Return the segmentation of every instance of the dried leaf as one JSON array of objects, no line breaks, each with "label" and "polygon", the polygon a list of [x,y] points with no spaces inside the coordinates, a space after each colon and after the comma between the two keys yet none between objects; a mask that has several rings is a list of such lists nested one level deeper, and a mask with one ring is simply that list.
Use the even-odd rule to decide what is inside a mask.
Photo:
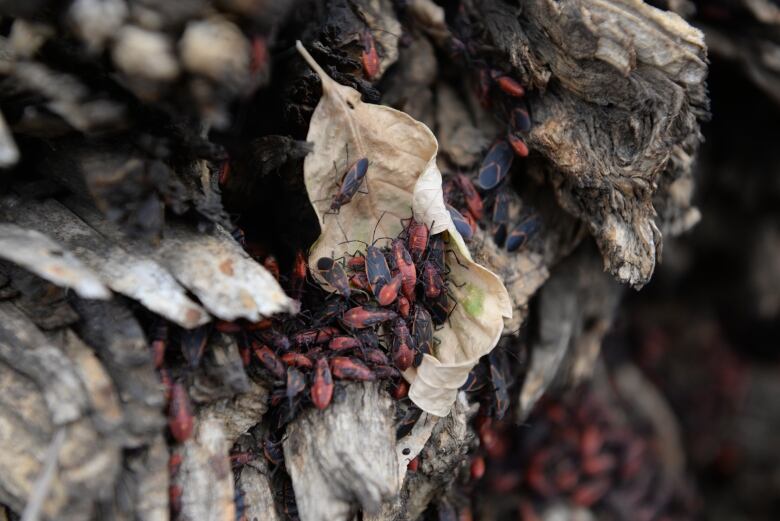
[{"label": "dried leaf", "polygon": [[[443,199],[441,174],[436,166],[437,142],[430,129],[406,114],[388,107],[363,103],[358,92],[351,88],[334,83],[299,43],[298,50],[321,77],[323,95],[312,117],[307,140],[313,144],[313,150],[304,161],[304,177],[309,197],[321,222],[321,235],[311,249],[309,261],[312,266],[323,256],[338,257],[365,250],[365,244],[376,240],[381,244],[399,235],[403,228],[401,220],[412,217],[429,225],[432,234],[446,232],[451,250],[447,256],[452,292],[456,305],[448,323],[437,333],[440,343],[435,356],[426,355],[420,366],[404,373],[411,384],[409,396],[422,410],[438,416],[447,415],[471,368],[496,345],[503,328],[503,318],[511,316],[511,306],[507,291],[497,276],[473,261],[467,247],[455,228]],[[333,195],[337,192],[340,179],[351,163],[364,156],[369,160],[368,170],[360,192],[336,214],[328,212]]]},{"label": "dried leaf", "polygon": [[110,291],[102,284],[95,274],[88,269],[74,256],[45,235],[36,231],[24,229],[14,224],[2,223],[0,227],[0,257],[15,263],[25,268],[39,276],[55,284],[73,288],[81,297],[96,299],[108,299],[111,295]]}]

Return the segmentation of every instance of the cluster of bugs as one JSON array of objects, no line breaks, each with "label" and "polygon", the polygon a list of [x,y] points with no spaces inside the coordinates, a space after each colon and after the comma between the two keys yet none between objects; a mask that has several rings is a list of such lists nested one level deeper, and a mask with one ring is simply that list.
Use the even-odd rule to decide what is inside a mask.
[{"label": "cluster of bugs", "polygon": [[482,477],[480,487],[504,498],[515,498],[511,506],[522,519],[536,520],[543,518],[537,507],[560,501],[601,512],[610,518],[651,520],[679,518],[673,513],[686,510],[682,498],[659,492],[663,472],[659,457],[653,448],[652,437],[624,419],[615,418],[615,407],[588,388],[581,388],[560,399],[546,398],[540,403],[522,428],[480,414],[476,420],[475,427],[480,440],[480,451],[471,461],[472,478]]}]

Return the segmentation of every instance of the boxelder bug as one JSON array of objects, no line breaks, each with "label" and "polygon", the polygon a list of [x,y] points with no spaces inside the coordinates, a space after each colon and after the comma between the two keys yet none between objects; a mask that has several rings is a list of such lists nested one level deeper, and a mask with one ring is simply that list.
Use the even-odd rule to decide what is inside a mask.
[{"label": "boxelder bug", "polygon": [[350,275],[349,279],[351,286],[357,289],[369,292],[370,288],[367,275],[365,272],[357,272]]},{"label": "boxelder bug", "polygon": [[346,303],[340,299],[334,299],[325,303],[325,305],[314,315],[314,324],[319,325],[329,324],[342,315],[346,308]]},{"label": "boxelder bug", "polygon": [[416,285],[416,268],[411,256],[402,239],[394,239],[391,244],[391,249],[395,265],[402,277],[402,292],[404,297],[410,302],[415,301],[415,294],[414,290]]},{"label": "boxelder bug", "polygon": [[341,379],[348,379],[362,381],[372,381],[376,379],[374,373],[366,366],[357,360],[346,357],[337,356],[330,359],[331,374],[335,377]]},{"label": "boxelder bug", "polygon": [[332,398],[334,386],[330,369],[327,360],[323,358],[317,360],[313,382],[310,393],[312,401],[317,408],[321,410],[326,408],[330,403]]},{"label": "boxelder bug", "polygon": [[267,346],[255,346],[253,348],[255,355],[262,364],[273,376],[275,379],[282,380],[286,377],[286,372],[284,364],[274,352]]},{"label": "boxelder bug", "polygon": [[303,374],[297,369],[291,366],[287,368],[286,379],[286,395],[290,403],[294,397],[304,390],[305,386],[305,379]]},{"label": "boxelder bug", "polygon": [[386,284],[381,287],[377,296],[377,301],[380,306],[387,306],[391,304],[395,301],[402,286],[403,277],[400,273],[395,276]]},{"label": "boxelder bug", "polygon": [[428,246],[429,236],[429,230],[426,224],[417,222],[412,218],[406,229],[408,250],[410,253],[415,263],[419,262]]},{"label": "boxelder bug", "polygon": [[412,321],[412,326],[411,333],[415,340],[416,346],[419,351],[426,354],[431,354],[433,345],[433,329],[431,316],[427,310],[421,306],[417,306],[415,310]]},{"label": "boxelder bug", "polygon": [[154,327],[152,333],[152,342],[151,347],[153,358],[154,368],[159,369],[163,366],[166,348],[167,348],[168,338],[168,326],[164,321],[160,320]]},{"label": "boxelder bug", "polygon": [[427,259],[429,261],[442,272],[446,271],[445,258],[446,250],[444,240],[441,234],[438,234],[431,237]]},{"label": "boxelder bug", "polygon": [[363,348],[360,353],[364,360],[372,364],[381,365],[389,365],[390,361],[382,350],[377,348]]},{"label": "boxelder bug", "polygon": [[290,290],[292,295],[295,299],[300,300],[302,296],[305,281],[308,271],[308,267],[303,252],[299,250],[296,255],[290,280]]},{"label": "boxelder bug", "polygon": [[263,452],[266,459],[272,466],[278,466],[282,464],[284,460],[284,457],[282,445],[282,441],[274,441],[270,435],[263,440]]},{"label": "boxelder bug", "polygon": [[263,261],[264,266],[274,277],[278,281],[280,278],[280,271],[277,259],[272,255],[268,255]]},{"label": "boxelder bug", "polygon": [[359,339],[348,336],[336,336],[331,339],[328,347],[333,350],[338,351],[342,351],[356,348],[361,347],[361,343]]},{"label": "boxelder bug", "polygon": [[510,96],[515,97],[522,97],[525,95],[525,91],[522,85],[514,79],[510,77],[499,73],[495,79],[495,81],[501,91]]},{"label": "boxelder bug", "polygon": [[529,237],[539,229],[540,225],[540,221],[537,217],[532,216],[520,223],[512,229],[507,238],[506,243],[506,247],[507,251],[512,252],[516,251],[525,245]]},{"label": "boxelder bug", "polygon": [[169,405],[168,423],[169,429],[173,437],[177,442],[182,443],[190,438],[193,430],[194,422],[192,406],[186,389],[183,384],[177,382],[172,385],[171,399]]},{"label": "boxelder bug", "polygon": [[328,326],[317,329],[312,329],[300,331],[292,336],[293,342],[297,345],[309,345],[326,343],[335,335],[339,333],[338,329],[332,326]]},{"label": "boxelder bug", "polygon": [[506,239],[507,231],[507,227],[510,217],[510,195],[504,190],[500,190],[496,195],[494,202],[492,220],[494,227],[494,240],[498,246],[503,246]]},{"label": "boxelder bug", "polygon": [[481,197],[475,188],[470,178],[463,174],[458,174],[454,179],[464,196],[469,211],[476,220],[480,219],[483,214],[483,202]]},{"label": "boxelder bug", "polygon": [[334,196],[330,206],[330,210],[326,213],[336,213],[344,205],[349,203],[357,192],[363,179],[366,175],[369,163],[367,157],[359,159],[349,168],[342,181],[338,191]]},{"label": "boxelder bug", "polygon": [[263,343],[271,345],[275,350],[282,351],[288,351],[290,348],[290,340],[286,335],[275,329],[271,328],[272,329],[262,330],[255,333],[263,342]]},{"label": "boxelder bug", "polygon": [[340,263],[336,262],[331,257],[322,257],[317,262],[317,269],[327,282],[332,286],[345,298],[349,298],[351,294],[351,290],[349,280],[343,267]]},{"label": "boxelder bug", "polygon": [[401,316],[408,319],[411,309],[411,305],[408,299],[404,296],[398,296],[398,311]]},{"label": "boxelder bug", "polygon": [[415,344],[406,324],[402,318],[397,318],[393,323],[392,329],[393,333],[392,348],[392,355],[394,363],[399,370],[403,371],[411,367],[414,360],[414,350]]},{"label": "boxelder bug", "polygon": [[445,284],[438,267],[431,261],[425,261],[423,265],[422,279],[424,288],[424,294],[427,299],[435,299],[445,291]]},{"label": "boxelder bug", "polygon": [[362,33],[361,37],[363,49],[361,54],[361,58],[364,72],[367,78],[371,80],[375,78],[379,72],[380,63],[373,36],[369,30],[365,29]]},{"label": "boxelder bug", "polygon": [[293,366],[301,368],[305,368],[309,369],[313,367],[313,362],[305,355],[301,353],[293,352],[289,352],[281,355],[281,360],[289,366]]},{"label": "boxelder bug", "polygon": [[362,255],[357,255],[350,258],[347,262],[347,267],[353,271],[365,271],[365,257]]},{"label": "boxelder bug", "polygon": [[369,284],[375,297],[379,298],[380,290],[391,281],[392,276],[386,259],[383,253],[378,247],[372,245],[367,247],[366,254],[366,272]]},{"label": "boxelder bug", "polygon": [[507,138],[509,143],[517,156],[522,157],[527,157],[529,154],[529,150],[524,140],[520,137],[511,132],[507,134]]},{"label": "boxelder bug", "polygon": [[403,379],[400,379],[391,390],[391,395],[394,399],[399,400],[405,398],[408,394],[409,389],[409,385],[407,381]]},{"label": "boxelder bug", "polygon": [[473,236],[473,232],[472,228],[470,224],[462,214],[457,210],[448,204],[446,206],[454,223],[455,227],[462,237],[466,240],[470,240]]},{"label": "boxelder bug", "polygon": [[373,308],[361,306],[357,306],[350,309],[345,312],[342,318],[343,323],[349,328],[358,329],[368,328],[393,319],[398,316],[394,311],[385,309]]},{"label": "boxelder bug", "polygon": [[446,292],[443,291],[435,298],[428,300],[429,310],[434,325],[441,325],[446,321],[449,316],[451,309],[449,298]]},{"label": "boxelder bug", "polygon": [[512,164],[514,155],[512,150],[505,140],[501,140],[492,146],[483,160],[480,169],[477,184],[482,190],[489,190],[495,188],[507,176]]},{"label": "boxelder bug", "polygon": [[524,108],[520,107],[516,107],[512,110],[511,117],[511,123],[513,130],[521,132],[526,133],[531,130],[531,122],[530,117],[528,111]]}]

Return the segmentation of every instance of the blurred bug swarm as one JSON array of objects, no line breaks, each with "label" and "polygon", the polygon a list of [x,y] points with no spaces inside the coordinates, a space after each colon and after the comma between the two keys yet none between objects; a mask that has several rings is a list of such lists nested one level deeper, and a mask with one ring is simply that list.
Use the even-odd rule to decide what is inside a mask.
[{"label": "blurred bug swarm", "polygon": [[[671,481],[664,456],[653,449],[654,431],[620,426],[605,410],[617,393],[598,372],[599,347],[625,287],[641,288],[652,276],[665,234],[680,234],[699,220],[691,196],[691,167],[707,112],[706,55],[702,34],[676,15],[637,1],[373,0],[242,1],[38,0],[0,2],[2,20],[0,98],[0,386],[0,519],[278,520],[545,519],[551,506],[591,513],[614,507],[609,500],[642,489],[640,464]],[[686,497],[640,497],[612,514],[618,519],[670,519],[689,508]],[[523,435],[515,425],[528,421],[532,429]],[[580,397],[561,394],[579,385]]]}]

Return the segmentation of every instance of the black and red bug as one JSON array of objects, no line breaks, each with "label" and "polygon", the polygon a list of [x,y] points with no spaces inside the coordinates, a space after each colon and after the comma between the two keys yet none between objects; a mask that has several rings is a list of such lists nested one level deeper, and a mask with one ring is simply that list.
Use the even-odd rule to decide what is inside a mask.
[{"label": "black and red bug", "polygon": [[319,272],[325,279],[339,294],[345,298],[349,298],[351,294],[351,290],[348,277],[342,265],[329,257],[321,257],[317,262],[316,266]]},{"label": "black and red bug", "polygon": [[267,68],[269,61],[268,45],[265,37],[257,35],[252,38],[251,52],[250,73],[254,75],[261,72]]},{"label": "black and red bug", "polygon": [[445,291],[442,291],[438,296],[432,299],[428,299],[428,311],[429,311],[434,325],[440,325],[444,324],[453,308],[450,303],[450,299]]},{"label": "black and red bug", "polygon": [[414,312],[411,325],[411,333],[415,341],[417,350],[425,354],[431,354],[433,346],[433,322],[430,314],[423,306],[417,306]]},{"label": "black and red bug", "polygon": [[508,383],[506,375],[508,371],[505,358],[502,358],[495,350],[488,355],[490,370],[490,376],[493,389],[494,405],[494,417],[499,420],[503,418],[509,407],[509,400]]},{"label": "black and red bug", "polygon": [[311,359],[307,356],[301,353],[291,351],[283,354],[280,358],[286,365],[296,367],[309,369],[313,367],[313,363]]},{"label": "black and red bug", "polygon": [[267,255],[263,261],[264,266],[272,275],[277,281],[280,279],[280,270],[278,262],[276,258],[272,255]]},{"label": "black and red bug", "polygon": [[346,379],[362,381],[372,381],[376,379],[375,374],[366,366],[358,360],[347,357],[337,356],[330,359],[330,366],[333,377],[341,379]]},{"label": "black and red bug", "polygon": [[380,347],[380,343],[378,334],[374,330],[370,329],[359,329],[355,334],[362,344],[363,348],[370,348],[377,349]]},{"label": "black and red bug", "polygon": [[288,400],[290,402],[301,392],[305,389],[306,383],[303,373],[294,367],[291,366],[287,368],[285,393]]},{"label": "black and red bug", "polygon": [[517,156],[522,157],[527,157],[529,154],[529,150],[526,143],[522,138],[511,132],[507,134],[507,138],[510,145]]},{"label": "black and red bug", "polygon": [[508,143],[504,140],[500,140],[492,146],[483,160],[481,165],[477,182],[477,186],[483,190],[490,190],[498,186],[508,173],[512,165],[514,154]]},{"label": "black and red bug", "polygon": [[464,174],[459,174],[453,179],[463,194],[465,199],[468,210],[476,220],[481,219],[484,208],[483,202],[472,181],[469,177]]},{"label": "black and red bug", "polygon": [[388,306],[395,301],[402,286],[403,279],[402,274],[399,273],[392,278],[389,282],[380,288],[377,297],[377,301],[380,306]]},{"label": "black and red bug", "polygon": [[422,273],[422,282],[424,290],[424,294],[427,299],[435,299],[445,292],[445,283],[440,270],[434,263],[434,261],[424,261]]},{"label": "black and red bug", "polygon": [[391,281],[392,276],[385,256],[381,249],[375,246],[369,245],[366,251],[366,272],[370,286],[374,296],[378,298],[381,289]]},{"label": "black and red bug", "polygon": [[290,340],[284,333],[274,328],[268,328],[270,329],[261,330],[254,333],[262,342],[271,346],[278,351],[288,351],[291,345]]},{"label": "black and red bug", "polygon": [[498,75],[494,80],[501,91],[510,96],[515,97],[523,97],[525,94],[525,90],[521,84],[518,81],[511,77],[506,75]]},{"label": "black and red bug", "polygon": [[405,318],[409,317],[411,310],[411,305],[409,301],[405,296],[402,295],[398,297],[397,304],[398,311],[401,316]]},{"label": "black and red bug", "polygon": [[290,291],[293,298],[300,300],[302,296],[305,285],[305,281],[308,273],[308,268],[305,257],[302,251],[298,250],[296,254],[290,279]]},{"label": "black and red bug", "polygon": [[330,341],[328,347],[335,351],[344,351],[357,348],[362,346],[360,340],[356,338],[348,336],[334,336]]},{"label": "black and red bug", "polygon": [[409,385],[407,381],[401,378],[394,386],[391,390],[391,395],[394,399],[399,400],[405,398],[408,394],[409,389]]},{"label": "black and red bug", "polygon": [[392,358],[396,366],[399,370],[404,371],[413,365],[414,359],[414,353],[415,345],[414,340],[405,322],[401,317],[393,321],[392,330],[393,335],[391,349]]},{"label": "black and red bug", "polygon": [[205,325],[189,330],[183,330],[181,334],[181,346],[182,354],[192,369],[198,366],[204,353],[209,338],[210,326]]},{"label": "black and red bug", "polygon": [[446,206],[448,210],[457,231],[465,240],[470,240],[473,236],[473,230],[468,220],[456,209],[448,204]]},{"label": "black and red bug", "polygon": [[342,318],[342,322],[348,327],[354,329],[362,329],[374,326],[391,320],[397,317],[397,313],[391,310],[385,309],[362,306],[356,306],[346,311]]},{"label": "black and red bug", "polygon": [[512,109],[510,119],[511,125],[514,130],[519,132],[526,133],[531,130],[531,120],[528,111],[522,107],[516,107]]},{"label": "black and red bug", "polygon": [[331,323],[341,316],[346,309],[347,304],[339,298],[335,298],[326,302],[322,308],[321,308],[315,313],[313,321],[314,325],[322,326]]},{"label": "black and red bug", "polygon": [[414,302],[415,298],[415,288],[417,280],[416,269],[414,262],[410,253],[407,249],[402,239],[396,239],[391,242],[391,249],[395,267],[402,276],[401,287],[403,296],[407,299],[409,303]]},{"label": "black and red bug", "polygon": [[365,271],[365,256],[356,254],[347,261],[347,266],[350,270],[355,271]]},{"label": "black and red bug", "polygon": [[188,439],[192,435],[194,423],[193,409],[186,388],[179,382],[175,382],[172,387],[168,416],[168,425],[170,433],[177,442],[182,443]]},{"label": "black and red bug", "polygon": [[527,242],[530,236],[537,232],[541,225],[539,218],[535,216],[531,216],[518,224],[511,230],[506,240],[506,247],[507,251],[512,252],[516,251],[523,247]]},{"label": "black and red bug", "polygon": [[254,345],[253,350],[255,355],[268,372],[275,378],[282,381],[286,376],[285,364],[279,358],[268,346],[262,345],[263,346]]},{"label": "black and red bug", "polygon": [[375,40],[369,29],[365,29],[361,34],[362,48],[361,59],[364,72],[367,79],[372,80],[379,74],[380,65],[379,56],[376,47]]},{"label": "black and red bug", "polygon": [[389,365],[390,361],[382,350],[377,348],[364,348],[357,353],[367,362],[377,365]]},{"label": "black and red bug", "polygon": [[310,393],[313,404],[320,410],[325,409],[330,403],[332,399],[334,386],[329,365],[327,360],[320,357],[317,361]]},{"label": "black and red bug", "polygon": [[350,275],[349,280],[351,286],[357,289],[362,290],[367,292],[371,290],[368,280],[368,275],[364,272],[357,272]]},{"label": "black and red bug", "polygon": [[503,246],[505,242],[507,234],[507,228],[510,218],[510,194],[504,190],[500,190],[496,195],[493,205],[492,221],[493,225],[494,240],[498,246]]},{"label": "black and red bug", "polygon": [[443,273],[446,269],[445,259],[446,255],[446,246],[442,234],[438,234],[431,237],[429,244],[427,259],[429,261]]},{"label": "black and red bug", "polygon": [[369,163],[367,158],[361,158],[356,161],[348,170],[343,178],[338,191],[334,196],[330,206],[330,210],[326,213],[336,213],[344,205],[349,203],[357,192],[362,182],[366,175]]},{"label": "black and red bug", "polygon": [[219,168],[218,175],[218,183],[223,186],[227,183],[230,177],[230,173],[231,169],[230,164],[230,159],[225,159],[221,164]]},{"label": "black and red bug", "polygon": [[406,229],[407,241],[408,250],[412,258],[415,263],[419,262],[428,247],[429,237],[429,228],[425,223],[421,223],[411,219]]},{"label": "black and red bug", "polygon": [[328,342],[333,336],[339,334],[339,329],[332,326],[326,326],[318,328],[300,331],[292,335],[292,341],[297,345],[301,346],[306,346],[320,344]]}]

